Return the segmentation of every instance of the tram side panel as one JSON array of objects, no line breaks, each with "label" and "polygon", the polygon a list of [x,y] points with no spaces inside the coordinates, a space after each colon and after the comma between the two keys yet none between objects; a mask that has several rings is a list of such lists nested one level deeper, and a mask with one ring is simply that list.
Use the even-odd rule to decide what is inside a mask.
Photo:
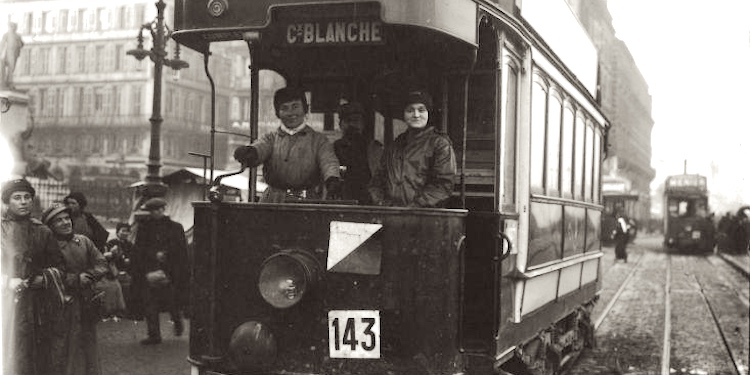
[{"label": "tram side panel", "polygon": [[[237,373],[258,368],[279,372],[283,370],[310,373],[324,373],[334,367],[342,374],[395,373],[411,374],[429,370],[436,374],[453,373],[463,367],[456,345],[458,341],[460,285],[460,250],[465,223],[465,210],[420,210],[343,208],[339,206],[263,205],[235,204],[216,206],[197,203],[195,230],[196,253],[193,271],[193,323],[191,327],[190,361],[201,368],[224,373]],[[264,299],[258,287],[263,265],[271,256],[292,250],[313,258],[319,270],[317,285],[308,284],[300,303],[287,308],[275,308]],[[377,336],[345,324],[334,328],[332,319],[362,318],[351,311],[365,311],[367,321],[376,320],[380,330]],[[238,351],[235,345],[242,334],[237,328],[249,322],[259,323],[264,329],[255,333],[266,341],[245,345]],[[379,229],[369,226],[365,241],[349,252],[342,239],[358,231],[357,224],[383,226]],[[215,235],[215,267],[212,267],[211,235]],[[354,358],[335,358],[342,355]]]}]

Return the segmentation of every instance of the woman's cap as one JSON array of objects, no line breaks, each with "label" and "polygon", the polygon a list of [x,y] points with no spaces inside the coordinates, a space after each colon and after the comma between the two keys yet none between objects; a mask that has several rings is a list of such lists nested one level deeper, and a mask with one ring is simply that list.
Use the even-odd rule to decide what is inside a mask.
[{"label": "woman's cap", "polygon": [[407,94],[406,100],[404,104],[404,108],[411,104],[419,103],[423,104],[427,107],[428,111],[432,111],[433,104],[432,97],[427,93],[423,91],[412,91]]},{"label": "woman's cap", "polygon": [[19,191],[28,192],[32,197],[35,197],[35,190],[29,182],[25,179],[16,179],[5,182],[2,186],[2,203],[8,204],[10,200],[10,196],[15,192],[21,192]]}]

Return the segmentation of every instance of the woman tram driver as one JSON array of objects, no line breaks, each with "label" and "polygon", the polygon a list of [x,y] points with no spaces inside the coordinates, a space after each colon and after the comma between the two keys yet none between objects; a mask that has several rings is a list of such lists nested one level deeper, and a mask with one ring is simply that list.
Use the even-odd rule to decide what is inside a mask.
[{"label": "woman tram driver", "polygon": [[429,124],[429,115],[433,108],[432,98],[426,93],[418,90],[408,93],[404,108],[403,118],[409,128],[397,137],[384,151],[380,163],[371,180],[368,189],[374,204],[386,206],[426,207],[442,207],[452,193],[456,171],[456,158],[449,138]]}]

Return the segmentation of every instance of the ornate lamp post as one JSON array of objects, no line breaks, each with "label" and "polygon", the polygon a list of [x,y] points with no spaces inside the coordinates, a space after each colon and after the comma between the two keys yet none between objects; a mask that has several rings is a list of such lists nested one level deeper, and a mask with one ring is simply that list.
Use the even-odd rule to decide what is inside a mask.
[{"label": "ornate lamp post", "polygon": [[[161,166],[160,157],[160,147],[161,125],[163,121],[161,114],[162,71],[164,65],[176,70],[190,67],[188,63],[179,59],[179,43],[176,47],[174,60],[166,58],[166,45],[173,31],[164,23],[164,10],[166,6],[163,0],[158,0],[155,4],[157,8],[157,16],[154,21],[143,24],[139,31],[137,48],[127,51],[127,55],[133,56],[140,61],[148,56],[154,64],[154,80],[153,93],[152,114],[149,120],[151,125],[151,133],[149,157],[147,164],[147,173],[143,187],[139,194],[144,198],[163,196],[166,192],[166,186],[162,183],[159,171]],[[148,30],[152,37],[152,47],[149,51],[143,48],[143,30]]]}]

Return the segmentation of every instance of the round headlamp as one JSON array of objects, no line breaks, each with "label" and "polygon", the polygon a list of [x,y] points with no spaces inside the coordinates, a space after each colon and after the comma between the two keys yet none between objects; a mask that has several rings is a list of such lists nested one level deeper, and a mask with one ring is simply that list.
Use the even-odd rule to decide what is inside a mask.
[{"label": "round headlamp", "polygon": [[268,327],[257,321],[249,321],[240,325],[233,331],[228,348],[231,360],[240,370],[246,371],[263,369],[268,367],[276,360],[277,352],[277,345],[275,337]]},{"label": "round headlamp", "polygon": [[292,250],[284,250],[269,257],[262,263],[258,284],[259,290],[264,300],[276,308],[288,308],[296,304],[313,288],[319,277],[319,265],[312,255],[304,251]]}]

